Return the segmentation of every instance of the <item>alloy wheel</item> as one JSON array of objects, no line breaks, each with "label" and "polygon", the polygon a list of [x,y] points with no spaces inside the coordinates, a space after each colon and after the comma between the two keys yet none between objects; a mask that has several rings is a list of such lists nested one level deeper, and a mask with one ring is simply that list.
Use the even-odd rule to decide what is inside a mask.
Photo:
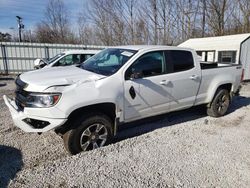
[{"label": "alloy wheel", "polygon": [[98,148],[104,146],[105,142],[106,143],[108,135],[108,131],[106,127],[102,124],[98,123],[91,125],[84,130],[80,138],[80,145],[83,151],[86,151]]}]

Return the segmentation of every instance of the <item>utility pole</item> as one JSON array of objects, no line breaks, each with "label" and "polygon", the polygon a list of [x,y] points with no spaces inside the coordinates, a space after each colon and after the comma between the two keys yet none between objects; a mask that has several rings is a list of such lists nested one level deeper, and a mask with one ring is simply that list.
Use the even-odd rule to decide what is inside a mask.
[{"label": "utility pole", "polygon": [[202,1],[203,5],[202,10],[203,8],[202,13],[202,37],[206,36],[205,35],[205,31],[206,21],[206,8],[207,10],[206,4],[206,0],[204,0]]},{"label": "utility pole", "polygon": [[158,6],[157,8],[157,1],[155,0],[153,0],[152,4],[153,8],[153,15],[154,19],[153,17],[154,21],[154,44],[156,45],[158,42],[158,34],[157,25],[158,27],[157,16],[158,18],[157,10]]},{"label": "utility pole", "polygon": [[22,29],[24,29],[24,25],[22,23],[22,18],[20,16],[16,16],[18,24],[19,34],[19,42],[22,42],[21,33]]}]

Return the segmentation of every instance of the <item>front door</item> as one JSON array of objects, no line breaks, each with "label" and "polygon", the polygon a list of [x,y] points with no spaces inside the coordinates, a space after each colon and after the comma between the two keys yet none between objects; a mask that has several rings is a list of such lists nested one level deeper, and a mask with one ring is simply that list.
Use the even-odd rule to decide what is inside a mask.
[{"label": "front door", "polygon": [[139,58],[126,70],[125,77],[124,88],[125,92],[124,97],[125,121],[128,121],[150,116],[157,114],[161,112],[167,112],[169,109],[169,102],[171,102],[171,95],[172,87],[171,83],[167,79],[166,68],[165,63],[164,52],[160,51],[150,52],[143,55]]}]

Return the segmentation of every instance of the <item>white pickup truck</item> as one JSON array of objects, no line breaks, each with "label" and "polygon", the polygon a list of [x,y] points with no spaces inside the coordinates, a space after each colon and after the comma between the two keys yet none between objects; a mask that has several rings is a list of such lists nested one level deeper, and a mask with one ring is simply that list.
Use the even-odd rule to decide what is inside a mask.
[{"label": "white pickup truck", "polygon": [[202,64],[194,50],[184,48],[163,46],[123,46],[108,48],[93,56],[80,66],[60,67],[56,69],[41,69],[22,74],[16,78],[16,95],[14,100],[4,95],[4,100],[10,111],[16,126],[27,132],[42,132],[53,130],[63,137],[65,148],[72,154],[94,149],[108,144],[116,133],[118,126],[125,123],[173,111],[189,108],[196,105],[205,104],[208,115],[215,117],[223,116],[227,111],[233,95],[239,89],[242,70],[241,65],[211,64]]}]

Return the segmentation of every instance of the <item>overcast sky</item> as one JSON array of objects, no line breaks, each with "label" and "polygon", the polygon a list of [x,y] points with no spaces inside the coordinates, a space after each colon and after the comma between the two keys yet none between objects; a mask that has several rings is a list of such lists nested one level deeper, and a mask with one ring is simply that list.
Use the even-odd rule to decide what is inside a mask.
[{"label": "overcast sky", "polygon": [[[44,15],[44,13],[48,0],[0,0],[0,32],[7,32],[11,34],[14,31],[9,28],[15,28],[13,29],[17,30],[17,23],[16,16],[19,16],[23,18],[23,24],[25,25],[25,29],[28,30],[33,29],[35,25],[43,19]],[[80,11],[83,11],[84,7],[86,7],[87,4],[87,0],[65,0],[64,2],[71,15],[70,17],[72,22],[75,22]]]}]

